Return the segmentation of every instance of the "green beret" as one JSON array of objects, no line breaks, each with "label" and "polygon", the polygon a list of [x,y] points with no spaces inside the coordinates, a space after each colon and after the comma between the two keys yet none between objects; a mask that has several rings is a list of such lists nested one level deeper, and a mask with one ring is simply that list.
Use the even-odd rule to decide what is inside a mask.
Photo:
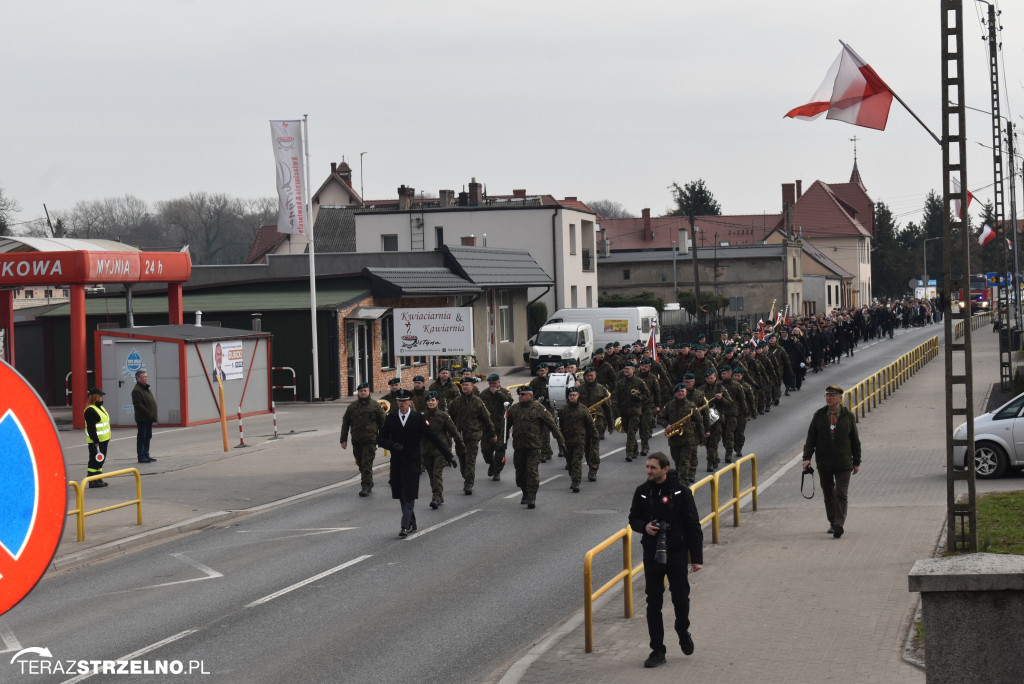
[{"label": "green beret", "polygon": [[500,376],[495,373],[491,373],[487,378],[487,382],[494,381],[500,381]]},{"label": "green beret", "polygon": [[426,381],[424,376],[420,375],[417,375],[413,377],[413,382],[424,382]]}]

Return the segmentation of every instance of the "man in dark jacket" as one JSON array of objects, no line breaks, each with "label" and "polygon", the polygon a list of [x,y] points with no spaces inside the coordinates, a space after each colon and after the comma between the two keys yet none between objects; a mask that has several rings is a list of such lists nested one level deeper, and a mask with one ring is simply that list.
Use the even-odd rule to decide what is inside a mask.
[{"label": "man in dark jacket", "polygon": [[135,373],[137,383],[131,393],[134,411],[134,416],[137,427],[137,458],[139,463],[151,463],[158,460],[150,457],[150,446],[153,426],[157,419],[157,405],[148,383],[148,373],[144,370],[140,370]]},{"label": "man in dark jacket", "polygon": [[810,464],[812,455],[816,457],[819,477],[829,525],[828,532],[836,538],[843,536],[847,512],[848,492],[851,475],[858,473],[861,461],[861,447],[855,415],[842,404],[843,388],[831,384],[825,391],[826,406],[816,411],[811,420],[804,447],[803,466],[805,470]]},{"label": "man in dark jacket", "polygon": [[409,390],[402,389],[397,394],[398,411],[387,416],[377,438],[378,445],[390,451],[390,482],[393,498],[400,500],[402,513],[399,537],[404,538],[417,530],[414,507],[417,496],[421,469],[421,438],[425,438],[433,444],[452,468],[456,466],[455,458],[442,439],[436,434],[423,414],[411,410],[413,395]]},{"label": "man in dark jacket", "polygon": [[[675,628],[684,654],[691,655],[694,651],[694,644],[689,631],[689,586],[687,578],[687,564],[694,573],[701,569],[703,563],[702,548],[703,536],[699,517],[691,490],[681,482],[677,473],[671,469],[668,456],[662,452],[654,452],[646,460],[647,481],[635,490],[629,516],[630,527],[642,536],[643,555],[647,602],[647,619],[652,652],[645,662],[645,667],[655,667],[665,662],[664,626],[661,612],[664,592],[664,583],[667,576],[675,613]],[[666,562],[658,563],[659,534],[665,534]],[[667,522],[668,528],[662,532]]]}]

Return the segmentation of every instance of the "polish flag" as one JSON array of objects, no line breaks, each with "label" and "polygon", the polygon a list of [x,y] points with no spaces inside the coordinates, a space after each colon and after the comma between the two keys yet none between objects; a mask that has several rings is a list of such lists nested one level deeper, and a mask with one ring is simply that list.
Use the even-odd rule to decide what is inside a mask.
[{"label": "polish flag", "polygon": [[985,224],[978,238],[979,245],[984,246],[996,237],[996,232],[987,224]]},{"label": "polish flag", "polygon": [[784,116],[812,120],[827,111],[826,118],[838,120],[864,127],[884,130],[893,98],[892,91],[873,69],[848,46],[841,41],[843,49],[827,73],[824,80],[812,97],[809,103],[793,109]]},{"label": "polish flag", "polygon": [[[961,202],[960,198],[961,192],[961,184],[958,178],[951,176],[951,183],[953,191],[954,201],[954,205],[957,216],[962,219],[963,215],[961,211]],[[968,190],[967,194],[968,198],[967,202],[969,211],[969,205],[974,199],[973,194]]]}]

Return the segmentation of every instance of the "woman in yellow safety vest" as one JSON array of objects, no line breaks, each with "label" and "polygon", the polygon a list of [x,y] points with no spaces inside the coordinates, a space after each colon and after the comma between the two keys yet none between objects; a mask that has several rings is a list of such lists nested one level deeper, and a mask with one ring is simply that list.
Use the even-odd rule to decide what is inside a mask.
[{"label": "woman in yellow safety vest", "polygon": [[[110,418],[108,412],[103,406],[103,396],[105,392],[97,387],[89,389],[88,404],[84,411],[89,458],[87,470],[88,476],[101,474],[106,457],[108,445],[111,435]],[[109,484],[102,480],[89,481],[89,488],[105,487]]]}]

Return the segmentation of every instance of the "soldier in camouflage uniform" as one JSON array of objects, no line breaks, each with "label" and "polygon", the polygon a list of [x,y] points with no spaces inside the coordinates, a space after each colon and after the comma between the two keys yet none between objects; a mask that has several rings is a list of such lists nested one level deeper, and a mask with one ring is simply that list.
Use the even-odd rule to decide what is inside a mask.
[{"label": "soldier in camouflage uniform", "polygon": [[[431,428],[441,439],[450,452],[454,441],[456,453],[464,451],[464,441],[459,431],[450,416],[439,407],[439,397],[435,391],[430,391],[426,393],[426,410],[423,412]],[[420,443],[422,460],[429,478],[432,493],[431,508],[436,509],[444,503],[443,490],[443,471],[447,464],[446,459],[431,441],[422,437]]]},{"label": "soldier in camouflage uniform", "polygon": [[[604,431],[607,430],[609,435],[614,433],[611,400],[601,404],[596,410],[596,416],[592,412],[597,438],[590,443],[587,456],[589,481],[596,481],[600,462],[600,440],[604,439]],[[580,402],[589,409],[611,395],[609,391],[603,384],[597,382],[597,370],[592,366],[586,368],[584,374],[584,382],[580,387]]]},{"label": "soldier in camouflage uniform", "polygon": [[487,408],[490,415],[495,434],[500,438],[494,442],[483,440],[481,444],[481,451],[485,462],[488,466],[488,476],[494,481],[500,481],[500,474],[505,464],[505,455],[503,439],[506,412],[513,402],[511,394],[500,385],[500,376],[496,374],[490,374],[487,379],[489,387],[481,392],[480,397]]},{"label": "soldier in camouflage uniform", "polygon": [[622,375],[618,378],[613,395],[617,404],[623,427],[626,433],[626,461],[631,462],[637,453],[637,444],[636,435],[639,430],[645,404],[649,401],[650,393],[647,383],[634,375],[635,363],[628,360],[622,371]]},{"label": "soldier in camouflage uniform", "polygon": [[717,374],[714,369],[710,369],[705,376],[705,383],[702,389],[704,396],[711,401],[711,407],[715,407],[720,417],[713,424],[708,416],[709,411],[705,411],[705,429],[707,472],[714,472],[719,465],[718,446],[722,436],[727,416],[733,402],[728,393],[717,378]]},{"label": "soldier in camouflage uniform", "polygon": [[643,408],[640,430],[640,458],[645,460],[649,452],[649,442],[653,432],[656,416],[662,405],[662,399],[660,379],[652,370],[652,358],[646,357],[640,361],[638,377],[647,384],[650,395],[648,401]]},{"label": "soldier in camouflage uniform", "polygon": [[443,367],[438,370],[437,379],[429,387],[429,391],[437,391],[440,404],[440,408],[447,411],[449,404],[457,398],[460,392],[459,387],[452,381],[449,367]]},{"label": "soldier in camouflage uniform", "polygon": [[668,438],[670,453],[680,477],[687,485],[691,485],[695,480],[698,463],[698,453],[699,433],[703,428],[703,418],[696,405],[687,397],[688,393],[684,383],[678,383],[674,388],[674,395],[659,412],[658,421],[666,430],[686,416],[692,416],[683,426],[683,431]]},{"label": "soldier in camouflage uniform", "polygon": [[[549,365],[542,361],[537,367],[537,375],[530,381],[529,385],[533,390],[534,400],[538,402],[545,408],[549,408],[548,391],[548,381]],[[547,462],[552,460],[552,451],[550,441],[550,434],[542,426],[541,462]]]},{"label": "soldier in camouflage uniform", "polygon": [[735,432],[739,421],[745,421],[747,410],[744,394],[739,384],[732,379],[733,369],[730,365],[723,365],[720,369],[721,383],[733,401],[731,405],[723,419],[725,423],[723,430],[723,442],[725,450],[724,460],[726,464],[732,463],[733,457]]},{"label": "soldier in camouflage uniform", "polygon": [[357,398],[347,408],[343,417],[340,441],[342,449],[346,449],[350,430],[353,444],[353,454],[361,476],[361,489],[358,496],[364,497],[369,496],[373,487],[373,478],[372,469],[375,455],[378,432],[383,425],[386,415],[382,407],[377,401],[370,398],[369,383],[362,383],[357,386]]},{"label": "soldier in camouflage uniform", "polygon": [[475,470],[478,450],[481,440],[494,444],[497,440],[491,416],[486,406],[479,396],[474,394],[476,377],[465,377],[461,378],[461,395],[449,405],[449,413],[462,436],[465,450],[459,456],[460,470],[464,480],[464,494],[471,495],[475,480]]},{"label": "soldier in camouflage uniform", "polygon": [[[736,393],[742,393],[744,400],[744,407],[745,411],[741,409],[733,439],[734,454],[736,458],[742,457],[745,440],[745,428],[750,419],[756,419],[758,414],[756,408],[753,389],[744,380],[746,369],[742,366],[738,365],[733,367],[732,379],[735,384]],[[737,396],[731,391],[731,396]]]},{"label": "soldier in camouflage uniform", "polygon": [[565,455],[571,480],[570,487],[574,493],[578,493],[580,482],[582,478],[582,464],[589,451],[590,445],[599,442],[593,419],[589,411],[579,401],[580,393],[578,388],[574,386],[566,389],[566,403],[558,412],[558,423],[565,441]]},{"label": "soldier in camouflage uniform", "polygon": [[523,492],[522,504],[526,504],[530,510],[536,508],[536,495],[540,485],[539,471],[540,453],[544,437],[541,428],[546,428],[546,432],[554,433],[561,452],[565,451],[565,441],[553,417],[541,404],[533,399],[533,389],[529,386],[519,387],[519,401],[509,409],[506,432],[506,441],[510,430],[513,436],[513,460],[516,473],[516,484]]},{"label": "soldier in camouflage uniform", "polygon": [[416,375],[413,379],[413,409],[419,412],[425,412],[426,408],[426,398],[427,390],[424,376],[420,375]]}]

